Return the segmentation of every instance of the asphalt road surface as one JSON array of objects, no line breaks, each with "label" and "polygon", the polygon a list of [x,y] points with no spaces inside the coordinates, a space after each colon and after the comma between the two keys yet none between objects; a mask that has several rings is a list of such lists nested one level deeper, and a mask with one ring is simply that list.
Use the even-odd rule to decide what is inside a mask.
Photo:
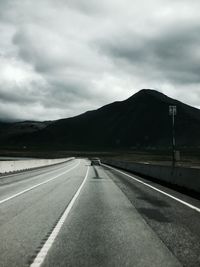
[{"label": "asphalt road surface", "polygon": [[16,174],[0,180],[0,267],[46,266],[105,266],[176,267],[181,266],[190,267],[200,267],[200,201],[191,198],[174,191],[119,170],[113,169],[107,166],[90,166],[90,161],[85,159],[75,159],[75,160],[57,165]]}]

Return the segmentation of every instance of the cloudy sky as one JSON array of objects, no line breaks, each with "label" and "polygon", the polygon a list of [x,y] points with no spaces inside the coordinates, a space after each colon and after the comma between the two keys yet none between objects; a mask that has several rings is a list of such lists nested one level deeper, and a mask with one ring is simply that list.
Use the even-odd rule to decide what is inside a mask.
[{"label": "cloudy sky", "polygon": [[154,88],[170,96],[189,104],[200,108],[200,0],[192,0],[80,0],[0,0],[0,119],[19,120],[31,119],[38,120],[49,120],[72,116],[117,100],[124,100],[142,88]]}]

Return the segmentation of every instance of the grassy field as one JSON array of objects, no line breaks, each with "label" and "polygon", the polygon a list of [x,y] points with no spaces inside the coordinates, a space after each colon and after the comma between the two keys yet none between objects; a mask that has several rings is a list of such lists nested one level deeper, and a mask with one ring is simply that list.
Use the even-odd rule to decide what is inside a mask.
[{"label": "grassy field", "polygon": [[[132,150],[126,151],[128,150],[124,150],[116,151],[118,150],[102,151],[65,151],[67,150],[61,151],[33,151],[17,150],[13,151],[3,150],[0,153],[0,157],[22,157],[45,158],[58,158],[75,156],[76,157],[87,157],[89,158],[94,157],[114,159],[119,160],[133,162],[137,162],[157,164],[166,165],[172,165],[172,154],[170,150]],[[200,149],[182,149],[180,151],[181,159],[175,164],[178,166],[184,166],[188,167],[193,166],[200,166]]]}]

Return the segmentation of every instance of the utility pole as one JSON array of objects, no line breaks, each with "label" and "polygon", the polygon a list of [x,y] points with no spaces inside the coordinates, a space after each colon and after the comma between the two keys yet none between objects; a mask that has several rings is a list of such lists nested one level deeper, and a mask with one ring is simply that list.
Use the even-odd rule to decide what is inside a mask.
[{"label": "utility pole", "polygon": [[177,107],[175,106],[170,105],[169,108],[169,115],[172,116],[172,166],[174,169],[175,165],[175,159],[176,161],[175,154],[176,143],[175,134],[175,117],[177,114]]}]

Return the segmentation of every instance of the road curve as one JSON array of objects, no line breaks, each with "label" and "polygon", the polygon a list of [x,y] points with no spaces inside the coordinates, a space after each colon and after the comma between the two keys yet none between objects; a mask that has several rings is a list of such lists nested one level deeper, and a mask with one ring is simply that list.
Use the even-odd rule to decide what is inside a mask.
[{"label": "road curve", "polygon": [[[18,178],[0,184],[0,267],[25,266],[131,266],[155,266],[173,267],[180,266],[195,267],[200,265],[200,213],[193,209],[129,177],[125,173],[121,173],[106,166],[90,166],[90,162],[85,159],[76,159],[64,164],[18,174]],[[200,202],[155,184],[144,181],[155,187],[200,209]],[[141,177],[136,178],[144,182]]]}]

